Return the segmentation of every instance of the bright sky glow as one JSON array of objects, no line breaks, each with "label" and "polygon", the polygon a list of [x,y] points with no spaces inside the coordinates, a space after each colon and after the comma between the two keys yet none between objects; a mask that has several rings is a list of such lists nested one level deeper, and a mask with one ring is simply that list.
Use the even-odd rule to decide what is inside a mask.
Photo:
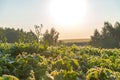
[{"label": "bright sky glow", "polygon": [[31,28],[34,32],[34,25],[38,25],[43,24],[43,32],[47,29],[51,29],[49,28],[54,27],[60,34],[60,39],[71,38],[90,38],[90,37],[94,32],[94,31],[96,28],[100,30],[103,27],[104,21],[108,21],[113,24],[117,21],[119,21],[120,23],[120,0],[0,0],[0,27],[5,27],[22,28],[25,30],[29,31]]},{"label": "bright sky glow", "polygon": [[84,21],[85,16],[87,12],[88,4],[86,0],[51,0],[49,8],[50,14],[53,18],[55,22],[56,23],[60,25],[70,26],[73,25],[79,24],[83,21]]}]

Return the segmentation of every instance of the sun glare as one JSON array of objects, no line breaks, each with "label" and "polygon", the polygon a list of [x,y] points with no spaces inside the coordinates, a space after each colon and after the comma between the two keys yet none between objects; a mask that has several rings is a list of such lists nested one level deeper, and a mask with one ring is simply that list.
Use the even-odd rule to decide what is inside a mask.
[{"label": "sun glare", "polygon": [[63,25],[76,25],[82,22],[83,21],[84,21],[85,16],[87,12],[87,1],[85,0],[51,0],[51,2],[49,8],[50,14],[55,22],[56,24]]}]

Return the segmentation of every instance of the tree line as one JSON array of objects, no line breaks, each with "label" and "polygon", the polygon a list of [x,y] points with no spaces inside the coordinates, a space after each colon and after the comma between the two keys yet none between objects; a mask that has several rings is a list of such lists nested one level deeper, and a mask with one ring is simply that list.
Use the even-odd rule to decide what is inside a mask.
[{"label": "tree line", "polygon": [[3,43],[7,43],[5,42],[10,43],[16,43],[14,42],[23,43],[31,43],[35,42],[40,43],[44,43],[48,45],[57,45],[59,34],[60,33],[56,31],[55,28],[51,28],[50,32],[49,30],[45,30],[47,31],[45,33],[41,33],[41,32],[43,25],[41,24],[40,26],[36,25],[34,26],[35,28],[35,32],[34,32],[31,30],[27,32],[22,29],[7,28],[4,28],[0,27],[0,42]]},{"label": "tree line", "polygon": [[96,29],[94,32],[94,34],[95,35],[91,36],[91,42],[90,43],[92,46],[104,48],[120,48],[120,23],[118,22],[116,22],[114,26],[112,24],[108,22],[104,22],[104,26],[101,31],[101,32]]},{"label": "tree line", "polygon": [[[12,43],[16,43],[14,42],[23,43],[30,43],[37,42],[38,44],[41,43],[46,44],[50,46],[51,45],[56,45],[58,44],[59,32],[56,31],[55,28],[51,28],[50,32],[49,30],[44,31],[46,32],[45,33],[41,33],[41,31],[43,27],[42,23],[40,26],[36,25],[33,27],[35,27],[35,31],[34,33],[31,29],[29,32],[27,32],[22,29],[6,28],[4,28],[0,27],[0,42],[3,43],[7,43],[5,42]],[[95,47],[108,48],[120,48],[120,23],[118,22],[116,22],[114,26],[110,23],[108,22],[104,22],[104,25],[101,31],[97,31],[99,30],[95,29],[93,36],[91,36],[90,46],[91,45]]]}]

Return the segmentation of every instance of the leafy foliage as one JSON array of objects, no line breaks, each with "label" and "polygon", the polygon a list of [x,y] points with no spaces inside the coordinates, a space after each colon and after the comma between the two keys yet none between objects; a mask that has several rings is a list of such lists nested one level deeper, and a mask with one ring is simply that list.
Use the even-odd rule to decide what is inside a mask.
[{"label": "leafy foliage", "polygon": [[120,79],[120,77],[117,76],[120,75],[119,73],[112,72],[111,70],[104,68],[91,68],[87,73],[87,74],[86,78],[87,76],[86,80],[115,80]]},{"label": "leafy foliage", "polygon": [[27,44],[19,43],[21,44],[16,43],[14,44],[0,44],[0,74],[1,76],[5,74],[10,75],[16,76],[17,77],[21,80],[120,80],[120,50],[118,49],[104,49],[94,48],[89,46],[85,47],[80,47],[75,45],[67,47],[68,46],[59,46],[53,47],[53,46],[45,48],[44,45],[38,45],[43,47],[41,48],[34,44]]},{"label": "leafy foliage", "polygon": [[16,77],[11,75],[2,75],[4,76],[0,77],[0,80],[20,80]]}]

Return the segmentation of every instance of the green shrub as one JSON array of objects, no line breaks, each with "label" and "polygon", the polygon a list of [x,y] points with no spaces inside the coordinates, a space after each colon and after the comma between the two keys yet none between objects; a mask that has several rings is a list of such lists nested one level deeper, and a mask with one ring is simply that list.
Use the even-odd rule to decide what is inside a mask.
[{"label": "green shrub", "polygon": [[11,75],[3,75],[0,79],[1,80],[20,80],[16,77]]},{"label": "green shrub", "polygon": [[[93,68],[89,69],[86,75],[87,75],[86,78],[86,80],[119,80],[120,79],[120,74],[113,72],[109,69],[103,68]],[[118,75],[119,75],[119,76],[115,76]]]}]

